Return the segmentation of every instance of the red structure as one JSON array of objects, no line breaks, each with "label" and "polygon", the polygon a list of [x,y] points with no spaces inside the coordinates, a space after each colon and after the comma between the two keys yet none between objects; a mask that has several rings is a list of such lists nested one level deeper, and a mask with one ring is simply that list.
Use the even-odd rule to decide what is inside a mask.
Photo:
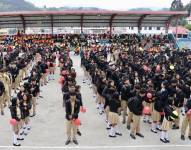
[{"label": "red structure", "polygon": [[187,11],[29,11],[24,11],[20,12],[0,12],[0,28],[23,28],[24,33],[27,27],[50,27],[53,35],[53,27],[80,27],[82,32],[84,27],[110,27],[110,34],[112,34],[112,27],[138,27],[138,31],[140,32],[142,27],[156,26],[157,27],[166,27],[166,32],[168,32],[169,25],[172,20],[181,17],[185,17],[189,15]]}]

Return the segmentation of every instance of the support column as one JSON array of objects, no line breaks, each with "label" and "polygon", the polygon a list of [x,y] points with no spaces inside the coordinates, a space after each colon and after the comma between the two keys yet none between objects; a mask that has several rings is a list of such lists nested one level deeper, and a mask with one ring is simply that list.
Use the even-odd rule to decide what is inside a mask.
[{"label": "support column", "polygon": [[26,31],[26,23],[25,19],[23,15],[20,15],[21,20],[22,20],[23,31],[24,35]]},{"label": "support column", "polygon": [[113,21],[114,19],[117,14],[112,14],[109,22],[110,33],[109,31],[110,36],[112,36]]},{"label": "support column", "polygon": [[53,19],[53,15],[50,16],[51,24],[51,33],[53,36],[54,32],[54,26]]},{"label": "support column", "polygon": [[83,22],[84,14],[81,14],[80,23],[81,33],[83,33]]},{"label": "support column", "polygon": [[138,28],[138,33],[140,34],[141,33],[142,23],[144,19],[148,14],[145,14],[143,15],[139,18],[137,26]]}]

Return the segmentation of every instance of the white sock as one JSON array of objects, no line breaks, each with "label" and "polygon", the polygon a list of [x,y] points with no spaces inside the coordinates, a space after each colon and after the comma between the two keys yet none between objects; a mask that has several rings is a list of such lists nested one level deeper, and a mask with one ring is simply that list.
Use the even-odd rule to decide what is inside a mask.
[{"label": "white sock", "polygon": [[164,139],[165,137],[165,132],[163,130],[161,133],[161,139]]},{"label": "white sock", "polygon": [[159,124],[157,124],[157,128],[161,129],[161,128]]},{"label": "white sock", "polygon": [[152,128],[151,126],[152,130],[156,130],[156,123],[152,123]]},{"label": "white sock", "polygon": [[114,128],[115,129],[115,133],[120,133],[119,130],[119,128],[117,124]]},{"label": "white sock", "polygon": [[18,135],[14,133],[13,134],[13,144],[17,144],[17,139]]},{"label": "white sock", "polygon": [[168,133],[166,131],[164,137],[166,139],[168,139]]},{"label": "white sock", "polygon": [[102,103],[101,102],[101,107],[104,108],[104,104]]},{"label": "white sock", "polygon": [[114,129],[112,125],[109,133],[109,135],[114,136]]},{"label": "white sock", "polygon": [[24,133],[27,134],[27,126],[25,125],[24,124],[23,129]]},{"label": "white sock", "polygon": [[98,104],[99,110],[102,111],[102,109],[101,104]]},{"label": "white sock", "polygon": [[107,121],[107,128],[111,128],[110,125],[109,121],[108,123]]}]

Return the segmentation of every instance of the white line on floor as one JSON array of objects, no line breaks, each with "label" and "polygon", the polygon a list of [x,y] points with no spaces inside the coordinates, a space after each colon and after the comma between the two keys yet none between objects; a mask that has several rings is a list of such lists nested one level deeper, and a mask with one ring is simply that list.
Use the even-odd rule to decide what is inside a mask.
[{"label": "white line on floor", "polygon": [[69,146],[57,147],[51,146],[53,147],[49,146],[23,146],[19,147],[9,146],[0,146],[0,150],[2,148],[6,148],[4,149],[8,148],[23,149],[115,149],[122,148],[120,149],[131,148],[162,148],[177,147],[191,147],[191,145],[143,145],[135,146],[137,145],[133,145],[131,146],[75,146],[73,147]]}]

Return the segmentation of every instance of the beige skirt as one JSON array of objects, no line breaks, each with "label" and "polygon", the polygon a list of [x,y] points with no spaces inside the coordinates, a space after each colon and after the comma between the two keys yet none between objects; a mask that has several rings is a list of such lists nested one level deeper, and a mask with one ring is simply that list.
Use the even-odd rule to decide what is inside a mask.
[{"label": "beige skirt", "polygon": [[167,130],[171,129],[172,125],[172,122],[169,121],[164,117],[161,128],[162,128],[163,131],[169,131]]},{"label": "beige skirt", "polygon": [[159,112],[154,109],[153,108],[152,115],[152,120],[155,122],[159,122],[161,118],[161,116]]},{"label": "beige skirt", "polygon": [[119,122],[119,115],[118,114],[113,112],[109,112],[109,116],[108,119],[111,124],[113,124],[117,125]]}]

